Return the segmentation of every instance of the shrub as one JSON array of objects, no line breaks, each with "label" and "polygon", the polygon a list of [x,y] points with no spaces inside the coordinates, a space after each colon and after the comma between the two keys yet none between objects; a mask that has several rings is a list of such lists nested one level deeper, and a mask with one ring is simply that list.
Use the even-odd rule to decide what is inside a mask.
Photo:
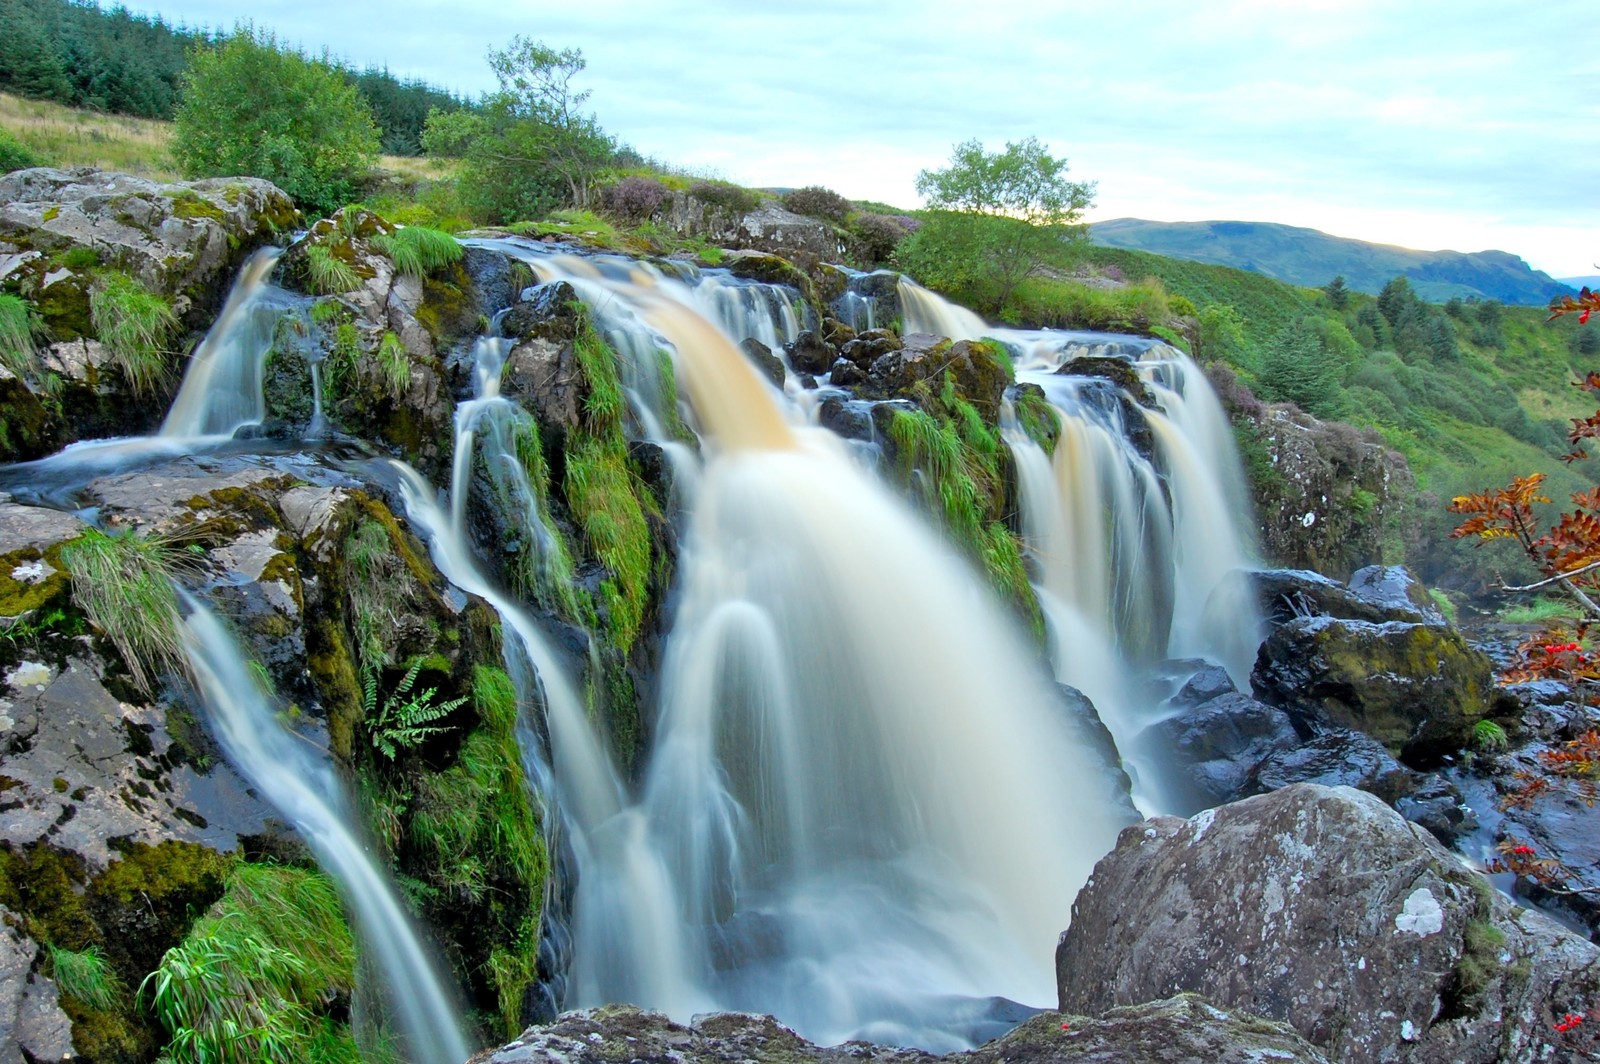
[{"label": "shrub", "polygon": [[271,34],[245,26],[213,48],[198,48],[193,55],[175,125],[172,153],[185,176],[202,177],[248,174],[271,180],[302,205],[327,215],[354,197],[357,182],[376,161],[380,139],[370,109],[355,88],[334,67],[281,47]]},{"label": "shrub", "polygon": [[96,333],[137,396],[152,393],[165,368],[165,348],[180,324],[170,305],[135,279],[119,271],[104,275],[90,291],[90,318]]},{"label": "shrub", "polygon": [[759,207],[761,199],[759,194],[752,190],[726,182],[710,181],[698,181],[689,188],[689,195],[700,201],[723,209],[737,215],[743,215]]},{"label": "shrub", "polygon": [[882,265],[888,262],[899,242],[908,235],[909,230],[901,220],[892,216],[873,213],[861,213],[850,222],[849,229],[858,258],[865,265]]},{"label": "shrub", "polygon": [[601,191],[602,208],[624,223],[636,225],[652,217],[665,201],[669,191],[660,181],[644,176],[637,175],[626,177]]},{"label": "shrub", "polygon": [[48,165],[48,161],[32,149],[20,142],[8,130],[0,129],[0,174],[17,170]]},{"label": "shrub", "polygon": [[789,192],[782,199],[785,208],[795,213],[829,221],[842,226],[853,209],[850,201],[838,193],[820,186],[809,186]]}]

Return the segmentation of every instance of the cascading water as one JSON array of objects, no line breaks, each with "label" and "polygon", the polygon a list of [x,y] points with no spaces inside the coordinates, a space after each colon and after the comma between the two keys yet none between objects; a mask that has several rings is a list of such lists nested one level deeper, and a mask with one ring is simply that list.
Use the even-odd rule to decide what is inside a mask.
[{"label": "cascading water", "polygon": [[262,371],[285,301],[293,298],[266,282],[282,251],[263,247],[246,262],[215,323],[193,355],[183,381],[158,435],[167,438],[231,437],[240,427],[260,422],[263,418]]},{"label": "cascading water", "polygon": [[[1064,903],[1122,824],[1121,815],[1092,785],[1089,761],[1071,745],[1053,687],[1034,665],[1019,631],[964,564],[825,433],[801,427],[745,360],[690,286],[674,278],[624,276],[558,257],[527,254],[537,275],[573,283],[626,363],[670,349],[705,438],[706,461],[687,521],[680,560],[681,598],[664,656],[656,742],[637,798],[603,819],[564,802],[580,843],[573,1005],[627,999],[682,1015],[709,1008],[769,1010],[823,1042],[858,1036],[943,1048],[966,1045],[1004,1025],[985,1017],[991,996],[1048,1001],[1054,937],[1070,915]],[[552,730],[558,788],[562,792],[561,738]]]},{"label": "cascading water", "polygon": [[404,1037],[409,1059],[424,1064],[460,1064],[470,1051],[457,1022],[458,1011],[393,890],[349,825],[357,822],[329,765],[282,727],[271,704],[257,686],[234,639],[200,599],[179,590],[186,616],[181,625],[182,643],[206,706],[208,724],[230,761],[297,830],[325,869],[334,877],[351,910],[365,955],[376,959],[390,1003],[389,1017]]}]

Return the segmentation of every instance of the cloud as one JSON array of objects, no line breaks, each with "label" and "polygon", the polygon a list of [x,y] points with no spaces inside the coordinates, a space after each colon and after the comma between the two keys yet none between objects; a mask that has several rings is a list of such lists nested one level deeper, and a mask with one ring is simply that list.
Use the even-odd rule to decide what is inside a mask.
[{"label": "cloud", "polygon": [[[913,205],[916,170],[944,162],[953,143],[975,136],[994,147],[1032,134],[1071,160],[1074,178],[1099,180],[1102,204],[1125,204],[1150,218],[1238,217],[1306,225],[1346,235],[1442,248],[1462,232],[1480,232],[1553,271],[1582,272],[1600,251],[1592,198],[1600,184],[1599,115],[1592,88],[1600,82],[1600,52],[1583,32],[1590,6],[1568,1],[1520,9],[1492,0],[1409,6],[1365,0],[1238,0],[1206,6],[1160,0],[1112,5],[820,0],[802,7],[721,0],[663,0],[647,5],[608,0],[558,5],[518,0],[328,4],[283,0],[259,9],[254,18],[289,40],[475,94],[493,85],[483,55],[518,33],[584,52],[592,107],[606,128],[650,155],[691,166],[713,166],[733,179],[771,185],[826,184],[848,194]],[[184,21],[230,25],[237,7],[212,0],[152,0],[144,5]]]}]

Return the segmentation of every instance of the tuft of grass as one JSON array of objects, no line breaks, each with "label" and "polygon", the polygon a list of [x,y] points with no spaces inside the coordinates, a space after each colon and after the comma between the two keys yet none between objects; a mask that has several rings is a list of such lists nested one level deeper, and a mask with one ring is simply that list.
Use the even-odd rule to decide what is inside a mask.
[{"label": "tuft of grass", "polygon": [[361,286],[361,278],[353,267],[338,256],[331,248],[318,244],[307,246],[305,253],[305,262],[308,281],[314,292],[323,295],[336,295],[354,290]]},{"label": "tuft of grass", "polygon": [[1053,455],[1061,430],[1060,417],[1041,390],[1030,387],[1019,391],[1014,404],[1017,421],[1022,430],[1049,455]]},{"label": "tuft of grass", "polygon": [[178,328],[178,320],[170,305],[161,297],[127,274],[115,271],[104,274],[91,289],[89,297],[91,323],[98,337],[137,395],[149,396],[164,374],[166,347]]},{"label": "tuft of grass", "polygon": [[355,979],[355,945],[331,880],[317,872],[267,865],[239,864],[230,875],[225,895],[193,927],[182,943],[166,952],[157,970],[146,978],[139,991],[172,1038],[165,1053],[176,1064],[243,1064],[263,1060],[310,1060],[312,1047],[328,1038],[323,1014],[335,999],[353,992]]},{"label": "tuft of grass", "polygon": [[436,229],[414,225],[400,228],[391,234],[375,236],[371,241],[372,245],[389,258],[399,273],[420,278],[461,260],[465,250],[458,240],[449,234]]},{"label": "tuft of grass", "polygon": [[1553,621],[1574,619],[1580,616],[1580,611],[1574,603],[1560,598],[1549,596],[1540,596],[1530,603],[1506,607],[1500,613],[1500,618],[1503,622],[1513,624],[1541,624]]},{"label": "tuft of grass", "polygon": [[1476,722],[1473,731],[1473,746],[1479,749],[1489,751],[1504,750],[1508,745],[1508,738],[1502,726],[1493,720],[1486,719]]},{"label": "tuft of grass", "polygon": [[130,531],[111,536],[92,528],[62,547],[59,555],[72,580],[72,598],[93,625],[111,641],[124,660],[137,687],[151,694],[154,680],[164,672],[181,670],[183,659],[178,633],[178,607],[173,579],[184,560],[182,552],[169,539],[155,535],[141,536]]},{"label": "tuft of grass", "polygon": [[17,377],[24,377],[33,364],[35,351],[33,339],[36,324],[31,305],[22,297],[9,293],[0,293],[0,365]]},{"label": "tuft of grass", "polygon": [[115,971],[96,946],[91,946],[83,951],[66,950],[53,945],[49,947],[50,973],[60,993],[94,1009],[107,1012],[115,1011],[120,1005],[123,994],[122,985]]},{"label": "tuft of grass", "polygon": [[410,388],[412,367],[408,353],[399,337],[391,331],[385,331],[377,349],[377,356],[386,389],[391,398],[398,400],[403,398]]}]

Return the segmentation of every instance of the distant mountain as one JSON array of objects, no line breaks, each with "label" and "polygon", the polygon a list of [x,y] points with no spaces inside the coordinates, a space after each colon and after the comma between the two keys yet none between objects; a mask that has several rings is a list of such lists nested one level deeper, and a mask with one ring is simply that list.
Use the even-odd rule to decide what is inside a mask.
[{"label": "distant mountain", "polygon": [[1422,299],[1440,303],[1452,297],[1494,299],[1510,304],[1544,304],[1569,288],[1543,272],[1532,270],[1519,256],[1495,250],[1467,253],[1451,251],[1423,251],[1332,236],[1313,229],[1273,223],[1218,221],[1165,223],[1125,217],[1092,225],[1094,243],[1245,269],[1301,286],[1319,287],[1341,274],[1351,288],[1376,295],[1393,276],[1404,274]]},{"label": "distant mountain", "polygon": [[1559,278],[1560,282],[1573,288],[1589,287],[1592,289],[1600,287],[1600,275],[1588,275],[1584,276]]}]

